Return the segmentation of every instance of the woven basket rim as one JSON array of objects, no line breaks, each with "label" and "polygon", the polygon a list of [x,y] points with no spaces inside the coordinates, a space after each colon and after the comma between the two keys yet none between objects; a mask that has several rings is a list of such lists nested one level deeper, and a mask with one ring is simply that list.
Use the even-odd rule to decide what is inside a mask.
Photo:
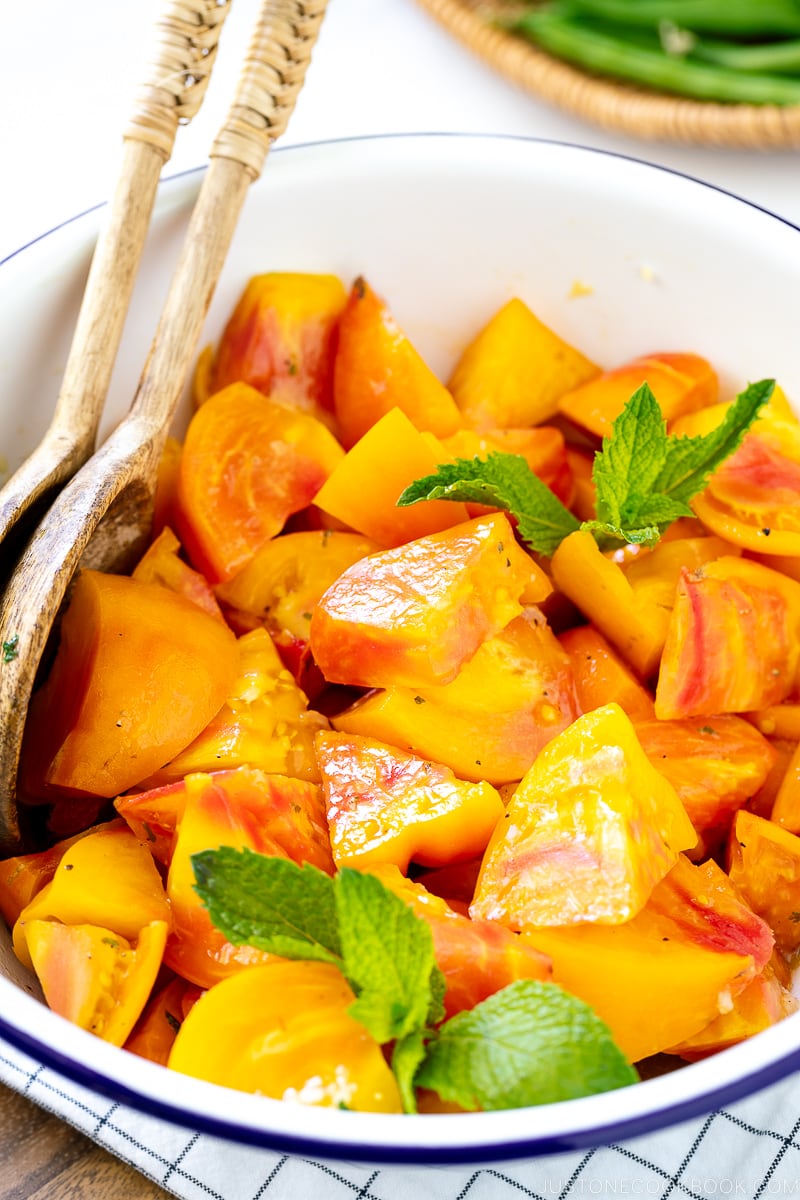
[{"label": "woven basket rim", "polygon": [[491,0],[417,0],[451,34],[510,81],[558,107],[596,125],[646,139],[740,149],[785,149],[800,147],[800,105],[782,106],[703,102],[654,92],[590,75],[491,25],[491,17],[508,5]]}]

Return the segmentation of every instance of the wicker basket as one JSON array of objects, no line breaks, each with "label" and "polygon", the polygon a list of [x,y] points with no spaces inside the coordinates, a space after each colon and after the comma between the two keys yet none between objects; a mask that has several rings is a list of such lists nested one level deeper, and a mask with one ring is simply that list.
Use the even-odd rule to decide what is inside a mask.
[{"label": "wicker basket", "polygon": [[452,34],[505,77],[555,105],[597,125],[647,139],[732,148],[769,149],[800,147],[800,104],[784,107],[700,102],[646,90],[592,76],[550,56],[521,39],[506,33],[494,26],[491,20],[510,5],[502,0],[419,0],[420,4]]}]

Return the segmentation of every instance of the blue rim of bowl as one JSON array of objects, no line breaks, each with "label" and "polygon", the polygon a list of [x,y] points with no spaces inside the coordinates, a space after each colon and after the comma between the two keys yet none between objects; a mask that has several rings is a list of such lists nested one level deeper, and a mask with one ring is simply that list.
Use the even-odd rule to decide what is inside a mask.
[{"label": "blue rim of bowl", "polygon": [[[699,1117],[765,1089],[800,1070],[800,1047],[727,1083],[714,1084],[694,1096],[676,1100],[642,1114],[559,1134],[527,1135],[509,1140],[473,1141],[467,1146],[433,1146],[383,1145],[354,1138],[325,1139],[284,1133],[183,1109],[179,1105],[138,1090],[63,1053],[13,1025],[0,1012],[0,1035],[11,1045],[71,1081],[112,1100],[177,1125],[240,1143],[292,1154],[388,1165],[451,1165],[502,1162],[591,1149],[629,1139]],[[511,142],[560,147],[624,161],[680,178],[741,203],[800,233],[800,227],[790,219],[722,187],[679,170],[632,155],[567,141],[512,134],[422,131],[364,135],[311,141],[277,148],[273,153],[285,155],[321,147],[392,140],[456,139]],[[0,268],[52,235],[107,207],[104,201],[66,219],[22,245],[0,261]],[[206,171],[203,165],[167,176],[160,187],[181,182]],[[535,1118],[536,1108],[526,1110]]]}]

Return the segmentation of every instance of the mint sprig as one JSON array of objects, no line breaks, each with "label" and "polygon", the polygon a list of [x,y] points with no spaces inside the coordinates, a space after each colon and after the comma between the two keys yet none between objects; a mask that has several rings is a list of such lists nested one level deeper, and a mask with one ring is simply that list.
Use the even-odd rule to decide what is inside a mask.
[{"label": "mint sprig", "polygon": [[596,518],[581,524],[519,456],[496,452],[484,459],[460,460],[440,465],[435,473],[417,480],[404,490],[396,503],[402,507],[432,498],[482,503],[507,511],[517,519],[520,537],[536,552],[550,557],[564,538],[579,528],[590,530],[603,549],[618,542],[652,546],[675,519],[693,515],[688,502],[705,487],[711,474],[735,451],[774,389],[775,380],[763,380],[750,386],[735,399],[718,428],[705,435],[688,437],[670,435],[654,395],[646,382],[630,397],[594,459],[592,478],[596,492]]},{"label": "mint sprig", "polygon": [[639,1077],[612,1039],[608,1028],[585,1003],[555,985],[524,978],[509,985],[470,1010],[457,1014],[440,1028],[437,1038],[428,1045],[426,1057],[417,1075],[417,1085],[433,1089],[444,1099],[454,1101],[465,1108],[488,1110],[552,1103],[635,1084]]},{"label": "mint sprig", "polygon": [[415,1086],[429,1087],[466,1108],[501,1108],[544,1103],[624,1086],[638,1078],[597,1016],[581,1001],[553,985],[522,979],[441,1025],[445,979],[436,963],[430,926],[376,877],[343,867],[332,879],[311,865],[298,866],[290,860],[224,847],[192,856],[197,891],[217,927],[233,944],[249,944],[287,958],[329,962],[337,965],[357,996],[349,1011],[380,1044],[393,1043],[391,1061],[406,1112],[416,1111]]}]

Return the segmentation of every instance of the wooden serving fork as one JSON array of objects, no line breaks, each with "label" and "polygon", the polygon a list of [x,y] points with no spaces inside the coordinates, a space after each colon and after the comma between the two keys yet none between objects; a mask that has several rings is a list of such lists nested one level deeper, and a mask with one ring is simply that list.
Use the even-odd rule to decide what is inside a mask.
[{"label": "wooden serving fork", "polygon": [[39,445],[0,491],[0,544],[9,570],[12,557],[11,530],[21,535],[26,523],[51,500],[57,488],[69,479],[94,451],[99,424],[153,208],[161,170],[171,156],[177,129],[195,116],[201,106],[217,54],[218,41],[231,0],[169,0],[156,25],[156,46],[124,135],[122,157],[116,188],[96,245],[52,422]]},{"label": "wooden serving fork", "polygon": [[264,0],[231,108],[210,150],[210,161],[190,220],[180,258],[129,414],[65,487],[41,521],[12,574],[0,606],[0,642],[14,649],[0,664],[0,712],[4,726],[0,738],[0,852],[12,853],[21,845],[15,784],[25,718],[36,674],[51,628],[77,566],[113,570],[129,563],[143,547],[149,532],[158,465],[171,421],[181,395],[208,308],[250,183],[260,175],[270,146],[285,128],[303,82],[328,0]]}]

